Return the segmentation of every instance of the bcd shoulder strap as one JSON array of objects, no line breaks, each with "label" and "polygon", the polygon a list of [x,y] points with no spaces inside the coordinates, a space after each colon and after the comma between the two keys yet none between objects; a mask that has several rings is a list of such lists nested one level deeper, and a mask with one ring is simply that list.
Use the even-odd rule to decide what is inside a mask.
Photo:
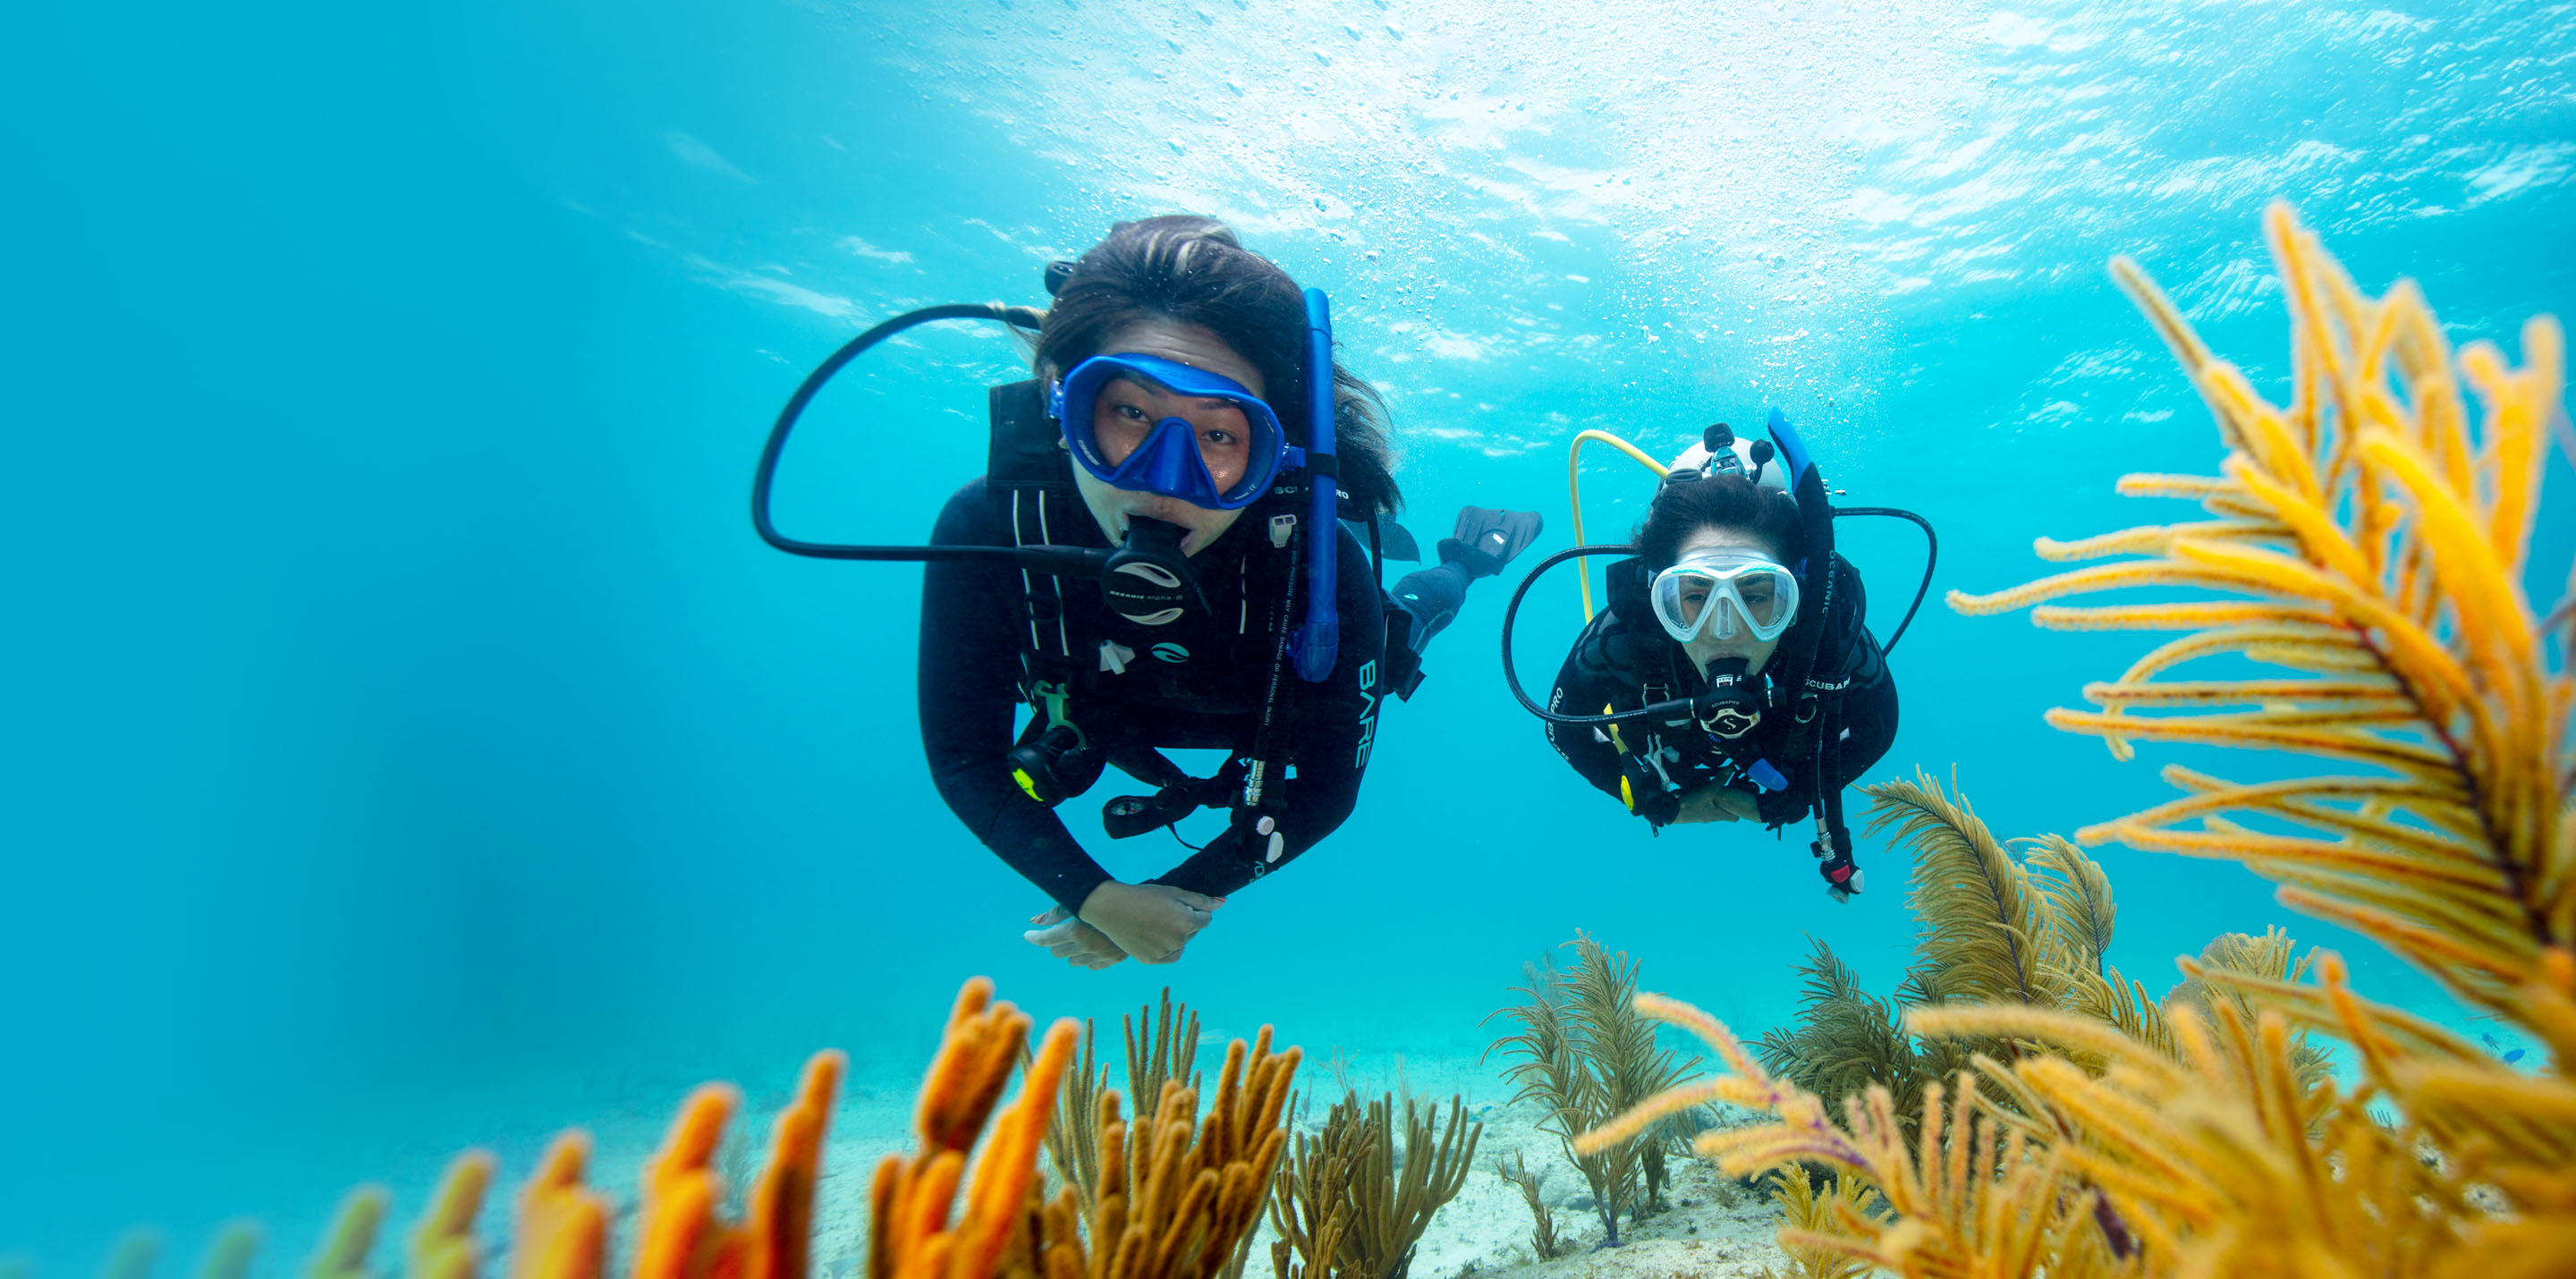
[{"label": "bcd shoulder strap", "polygon": [[[986,498],[993,522],[1021,546],[1043,544],[1098,544],[1091,522],[1074,485],[1056,426],[1046,411],[1043,381],[1031,380],[992,387],[988,393],[991,429],[986,476]],[[1084,631],[1058,577],[1018,568],[1023,606],[1023,690],[1044,683],[1071,683],[1091,673],[1093,655],[1082,647]]]}]

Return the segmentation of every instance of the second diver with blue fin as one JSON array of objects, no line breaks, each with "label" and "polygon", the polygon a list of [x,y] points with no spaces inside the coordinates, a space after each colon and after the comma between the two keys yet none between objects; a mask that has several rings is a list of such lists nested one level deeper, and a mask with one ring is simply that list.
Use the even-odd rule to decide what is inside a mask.
[{"label": "second diver with blue fin", "polygon": [[[1354,808],[1385,698],[1413,692],[1424,645],[1456,615],[1471,580],[1496,574],[1540,532],[1537,514],[1466,508],[1435,566],[1407,575],[1390,594],[1379,585],[1383,552],[1411,541],[1387,521],[1399,504],[1376,394],[1333,361],[1327,304],[1211,219],[1169,215],[1121,225],[1078,261],[1048,268],[1049,310],[961,305],[911,312],[856,338],[810,375],[775,425],[755,483],[755,527],[779,549],[826,558],[926,561],[918,689],[922,734],[933,781],[955,814],[993,852],[1054,900],[1026,939],[1080,966],[1175,960],[1228,894],[1287,863],[1338,829]],[[857,353],[910,325],[946,318],[992,318],[1036,331],[1035,379],[992,388],[989,468],[948,500],[927,547],[831,547],[784,537],[769,523],[768,490],[785,436],[815,391]],[[1153,789],[1107,801],[1102,822],[1113,839],[1169,828],[1203,806],[1228,810],[1227,827],[1162,875],[1132,884],[1115,878],[1083,848],[1053,810],[1091,788],[1112,765]],[[1163,749],[1220,749],[1227,761],[1212,778],[1191,778]],[[1033,712],[1015,734],[1016,707]]]}]

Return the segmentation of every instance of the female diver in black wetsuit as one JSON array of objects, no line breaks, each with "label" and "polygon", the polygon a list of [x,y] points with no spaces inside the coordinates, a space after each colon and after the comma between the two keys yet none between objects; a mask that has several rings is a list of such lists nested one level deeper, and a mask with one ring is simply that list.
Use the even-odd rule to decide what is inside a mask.
[{"label": "female diver in black wetsuit", "polygon": [[[1834,515],[1892,515],[1931,526],[1913,514],[1886,508],[1835,509],[1785,418],[1773,411],[1770,439],[1746,445],[1720,424],[1669,469],[1631,546],[1579,548],[1549,557],[1523,584],[1506,619],[1506,674],[1524,705],[1547,720],[1549,742],[1580,775],[1660,831],[1667,824],[1748,821],[1776,829],[1812,816],[1821,873],[1838,901],[1863,887],[1841,811],[1842,791],[1888,751],[1898,727],[1898,695],[1881,647],[1864,625],[1865,601],[1858,572],[1831,548]],[[1531,581],[1565,558],[1632,550],[1608,569],[1609,604],[1590,620],[1564,661],[1544,708],[1530,700],[1509,668],[1509,629]],[[1593,432],[1664,472],[1626,443]]]},{"label": "female diver in black wetsuit", "polygon": [[[1097,576],[1047,574],[996,557],[930,563],[925,576],[918,689],[924,746],[938,792],[976,837],[1055,901],[1026,938],[1081,966],[1172,961],[1231,891],[1285,864],[1335,831],[1354,808],[1384,696],[1410,694],[1422,646],[1453,617],[1471,580],[1497,572],[1538,533],[1537,515],[1467,508],[1436,566],[1409,575],[1388,598],[1375,572],[1376,521],[1398,506],[1376,396],[1358,377],[1310,356],[1308,300],[1286,274],[1207,218],[1163,217],[1125,225],[1049,282],[1055,298],[1039,329],[1034,364],[1047,404],[1011,409],[996,388],[993,468],[949,499],[932,536],[933,547],[1118,548]],[[1074,840],[1053,807],[1090,787],[1108,763],[1159,789],[1154,796],[1112,799],[1103,815],[1113,837],[1160,829],[1202,805],[1232,809],[1229,826],[1171,870],[1141,884],[1117,880]],[[1312,579],[1299,561],[1315,477],[1336,471],[1346,518],[1332,522],[1329,546],[1339,642],[1327,669],[1306,652],[1318,623],[1295,624]],[[1156,748],[1220,748],[1231,762],[1212,779],[1191,779]],[[1310,411],[1329,395],[1333,454],[1308,457]],[[1014,738],[1016,706],[1034,711]]]},{"label": "female diver in black wetsuit", "polygon": [[[1732,474],[1667,486],[1635,535],[1638,557],[1611,570],[1611,603],[1582,633],[1558,674],[1550,705],[1569,709],[1632,708],[1670,696],[1691,696],[1722,680],[1761,681],[1798,604],[1795,575],[1785,566],[1800,562],[1803,542],[1793,501]],[[1875,642],[1863,629],[1845,657],[1837,676],[1848,683],[1832,735],[1842,748],[1829,776],[1819,778],[1816,754],[1765,751],[1763,738],[1734,706],[1704,720],[1598,728],[1549,723],[1550,744],[1586,779],[1653,825],[1745,820],[1776,827],[1808,817],[1819,783],[1839,791],[1885,754],[1897,729],[1896,688]],[[1672,599],[1679,628],[1663,623],[1652,597],[1658,591]]]}]

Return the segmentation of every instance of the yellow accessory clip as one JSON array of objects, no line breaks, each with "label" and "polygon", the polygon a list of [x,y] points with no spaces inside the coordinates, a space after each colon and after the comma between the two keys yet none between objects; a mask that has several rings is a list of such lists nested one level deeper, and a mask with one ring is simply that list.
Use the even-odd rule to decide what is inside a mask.
[{"label": "yellow accessory clip", "polygon": [[[1623,767],[1620,778],[1620,796],[1630,812],[1635,813],[1635,795],[1632,789],[1627,770]],[[1616,724],[1606,726],[1610,741],[1623,759],[1629,758],[1630,754]],[[1601,713],[1607,715],[1616,713],[1614,705],[1605,704]],[[1578,532],[1578,545],[1580,536]]]}]

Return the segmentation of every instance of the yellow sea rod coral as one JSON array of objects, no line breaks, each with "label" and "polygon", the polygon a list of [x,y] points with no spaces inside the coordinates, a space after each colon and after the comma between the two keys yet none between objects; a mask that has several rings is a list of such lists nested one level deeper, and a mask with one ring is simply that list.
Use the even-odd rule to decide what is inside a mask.
[{"label": "yellow sea rod coral", "polygon": [[[2134,741],[2170,741],[2301,753],[2369,767],[2371,772],[2241,785],[2171,765],[2164,774],[2190,795],[2078,834],[2079,840],[2240,860],[2281,884],[2286,903],[2376,936],[2489,1008],[2508,1001],[2538,973],[2542,951],[2576,942],[2576,815],[2569,803],[2570,676],[2547,668],[2547,637],[2521,586],[2552,418],[2561,412],[2564,346],[2558,323],[2544,315],[2523,326],[2524,368],[2482,342],[2452,354],[2438,322],[2410,282],[2367,298],[2284,206],[2265,217],[2292,311],[2292,399],[2286,408],[2266,403],[2235,367],[2215,357],[2134,263],[2117,259],[2112,271],[2160,331],[2214,415],[2228,449],[2219,477],[2124,476],[2123,494],[2197,499],[2209,518],[2037,545],[2045,559],[2139,558],[2071,571],[1993,595],[1950,595],[1961,612],[1988,613],[2122,587],[2194,587],[2238,599],[2034,609],[2043,628],[2186,630],[2085,695],[2101,709],[2051,711],[2053,726],[2104,737],[2123,759]],[[2283,678],[2175,679],[2175,667],[2228,654],[2293,673]],[[2302,833],[2245,830],[2227,814],[2272,819]]]}]

